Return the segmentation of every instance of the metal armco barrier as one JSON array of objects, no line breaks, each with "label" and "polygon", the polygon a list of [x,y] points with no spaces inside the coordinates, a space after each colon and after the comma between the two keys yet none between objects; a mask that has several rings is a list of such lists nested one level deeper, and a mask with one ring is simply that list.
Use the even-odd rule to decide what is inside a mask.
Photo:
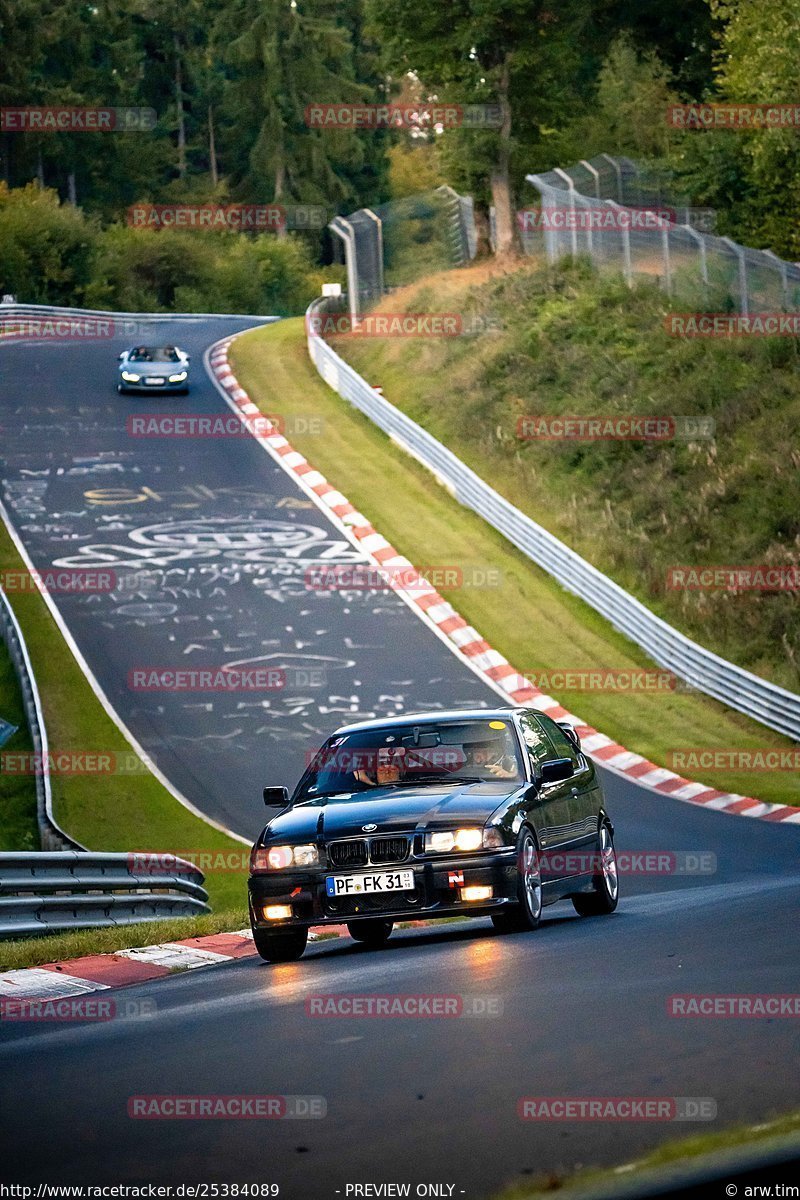
[{"label": "metal armco barrier", "polygon": [[[10,321],[27,317],[54,318],[99,319],[120,323],[120,320],[135,320],[157,322],[166,322],[175,320],[224,319],[236,319],[255,320],[265,323],[277,321],[280,317],[253,314],[134,312],[113,312],[102,310],[20,303],[6,300],[0,302],[0,337],[3,333],[3,320]],[[124,328],[117,331],[121,333],[126,332]]]},{"label": "metal armco barrier", "polygon": [[[425,466],[467,507],[473,510],[565,588],[582,599],[640,647],[660,666],[669,670],[688,684],[764,725],[800,741],[800,697],[729,662],[682,634],[500,495],[448,449],[378,393],[319,337],[308,333],[308,352],[320,375],[332,389],[355,406]],[[309,306],[307,317],[326,310],[329,301],[317,300]]]},{"label": "metal armco barrier", "polygon": [[51,784],[48,760],[48,741],[39,694],[23,635],[14,613],[4,592],[0,588],[0,635],[6,646],[20,686],[26,718],[37,760],[42,763],[42,769],[35,774],[37,801],[37,823],[42,847],[47,850],[83,850],[82,846],[63,831],[53,817]]},{"label": "metal armco barrier", "polygon": [[210,911],[203,873],[189,862],[175,857],[164,870],[159,863],[148,870],[147,863],[150,857],[131,854],[62,851],[53,853],[21,852],[0,853],[0,939],[18,938],[78,929],[127,925],[139,922],[202,914]]}]

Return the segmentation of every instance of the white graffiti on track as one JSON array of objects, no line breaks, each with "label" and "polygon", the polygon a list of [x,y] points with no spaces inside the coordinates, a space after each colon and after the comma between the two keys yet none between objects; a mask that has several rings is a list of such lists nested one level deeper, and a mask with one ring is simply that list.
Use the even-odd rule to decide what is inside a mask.
[{"label": "white graffiti on track", "polygon": [[77,554],[56,560],[54,565],[61,567],[164,567],[174,563],[218,559],[244,564],[272,563],[276,560],[345,562],[363,560],[363,555],[345,540],[329,538],[325,529],[316,526],[269,520],[260,517],[255,519],[218,518],[177,521],[139,527],[128,534],[130,544],[103,542],[83,546]]}]

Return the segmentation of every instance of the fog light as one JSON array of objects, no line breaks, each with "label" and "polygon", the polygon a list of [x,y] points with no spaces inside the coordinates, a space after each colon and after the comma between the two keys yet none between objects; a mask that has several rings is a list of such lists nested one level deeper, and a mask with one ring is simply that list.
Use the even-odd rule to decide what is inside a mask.
[{"label": "fog light", "polygon": [[264,906],[263,910],[263,916],[268,920],[283,920],[290,919],[293,914],[292,905],[277,904]]},{"label": "fog light", "polygon": [[468,886],[460,889],[460,896],[463,901],[470,902],[477,902],[491,899],[493,895],[493,886]]}]

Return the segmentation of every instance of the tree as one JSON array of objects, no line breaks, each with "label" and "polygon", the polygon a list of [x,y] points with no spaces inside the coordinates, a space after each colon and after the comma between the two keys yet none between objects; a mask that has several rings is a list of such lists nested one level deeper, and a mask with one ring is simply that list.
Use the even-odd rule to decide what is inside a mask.
[{"label": "tree", "polygon": [[236,0],[222,11],[214,30],[214,42],[229,74],[223,105],[224,128],[219,138],[235,193],[262,201],[321,203],[332,209],[370,202],[353,183],[372,159],[372,182],[385,175],[385,168],[373,165],[383,154],[383,139],[374,140],[371,134],[308,128],[304,110],[313,103],[358,102],[375,99],[377,78],[366,47],[360,44],[361,4],[355,0],[337,9],[334,17],[326,0]]},{"label": "tree", "polygon": [[462,179],[473,176],[478,194],[489,192],[496,210],[497,252],[504,255],[515,249],[514,178],[522,173],[514,161],[518,146],[538,135],[542,127],[568,112],[576,97],[575,82],[579,72],[581,50],[589,18],[589,8],[578,0],[567,0],[552,8],[546,0],[457,0],[445,6],[436,0],[370,0],[371,19],[382,40],[386,57],[396,74],[407,70],[418,75],[430,94],[446,101],[494,105],[498,116],[497,128],[484,131],[465,129],[443,135],[445,160],[450,142],[450,162],[459,159]]}]

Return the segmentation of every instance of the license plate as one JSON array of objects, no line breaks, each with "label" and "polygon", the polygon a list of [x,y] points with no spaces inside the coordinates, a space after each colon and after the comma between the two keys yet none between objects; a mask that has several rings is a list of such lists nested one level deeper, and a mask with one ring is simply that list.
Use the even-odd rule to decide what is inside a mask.
[{"label": "license plate", "polygon": [[147,385],[162,385],[165,383],[165,379],[161,377],[149,377],[144,380]]},{"label": "license plate", "polygon": [[337,897],[373,893],[384,893],[414,890],[414,870],[406,870],[356,875],[339,875],[326,877],[326,892],[329,897]]}]

